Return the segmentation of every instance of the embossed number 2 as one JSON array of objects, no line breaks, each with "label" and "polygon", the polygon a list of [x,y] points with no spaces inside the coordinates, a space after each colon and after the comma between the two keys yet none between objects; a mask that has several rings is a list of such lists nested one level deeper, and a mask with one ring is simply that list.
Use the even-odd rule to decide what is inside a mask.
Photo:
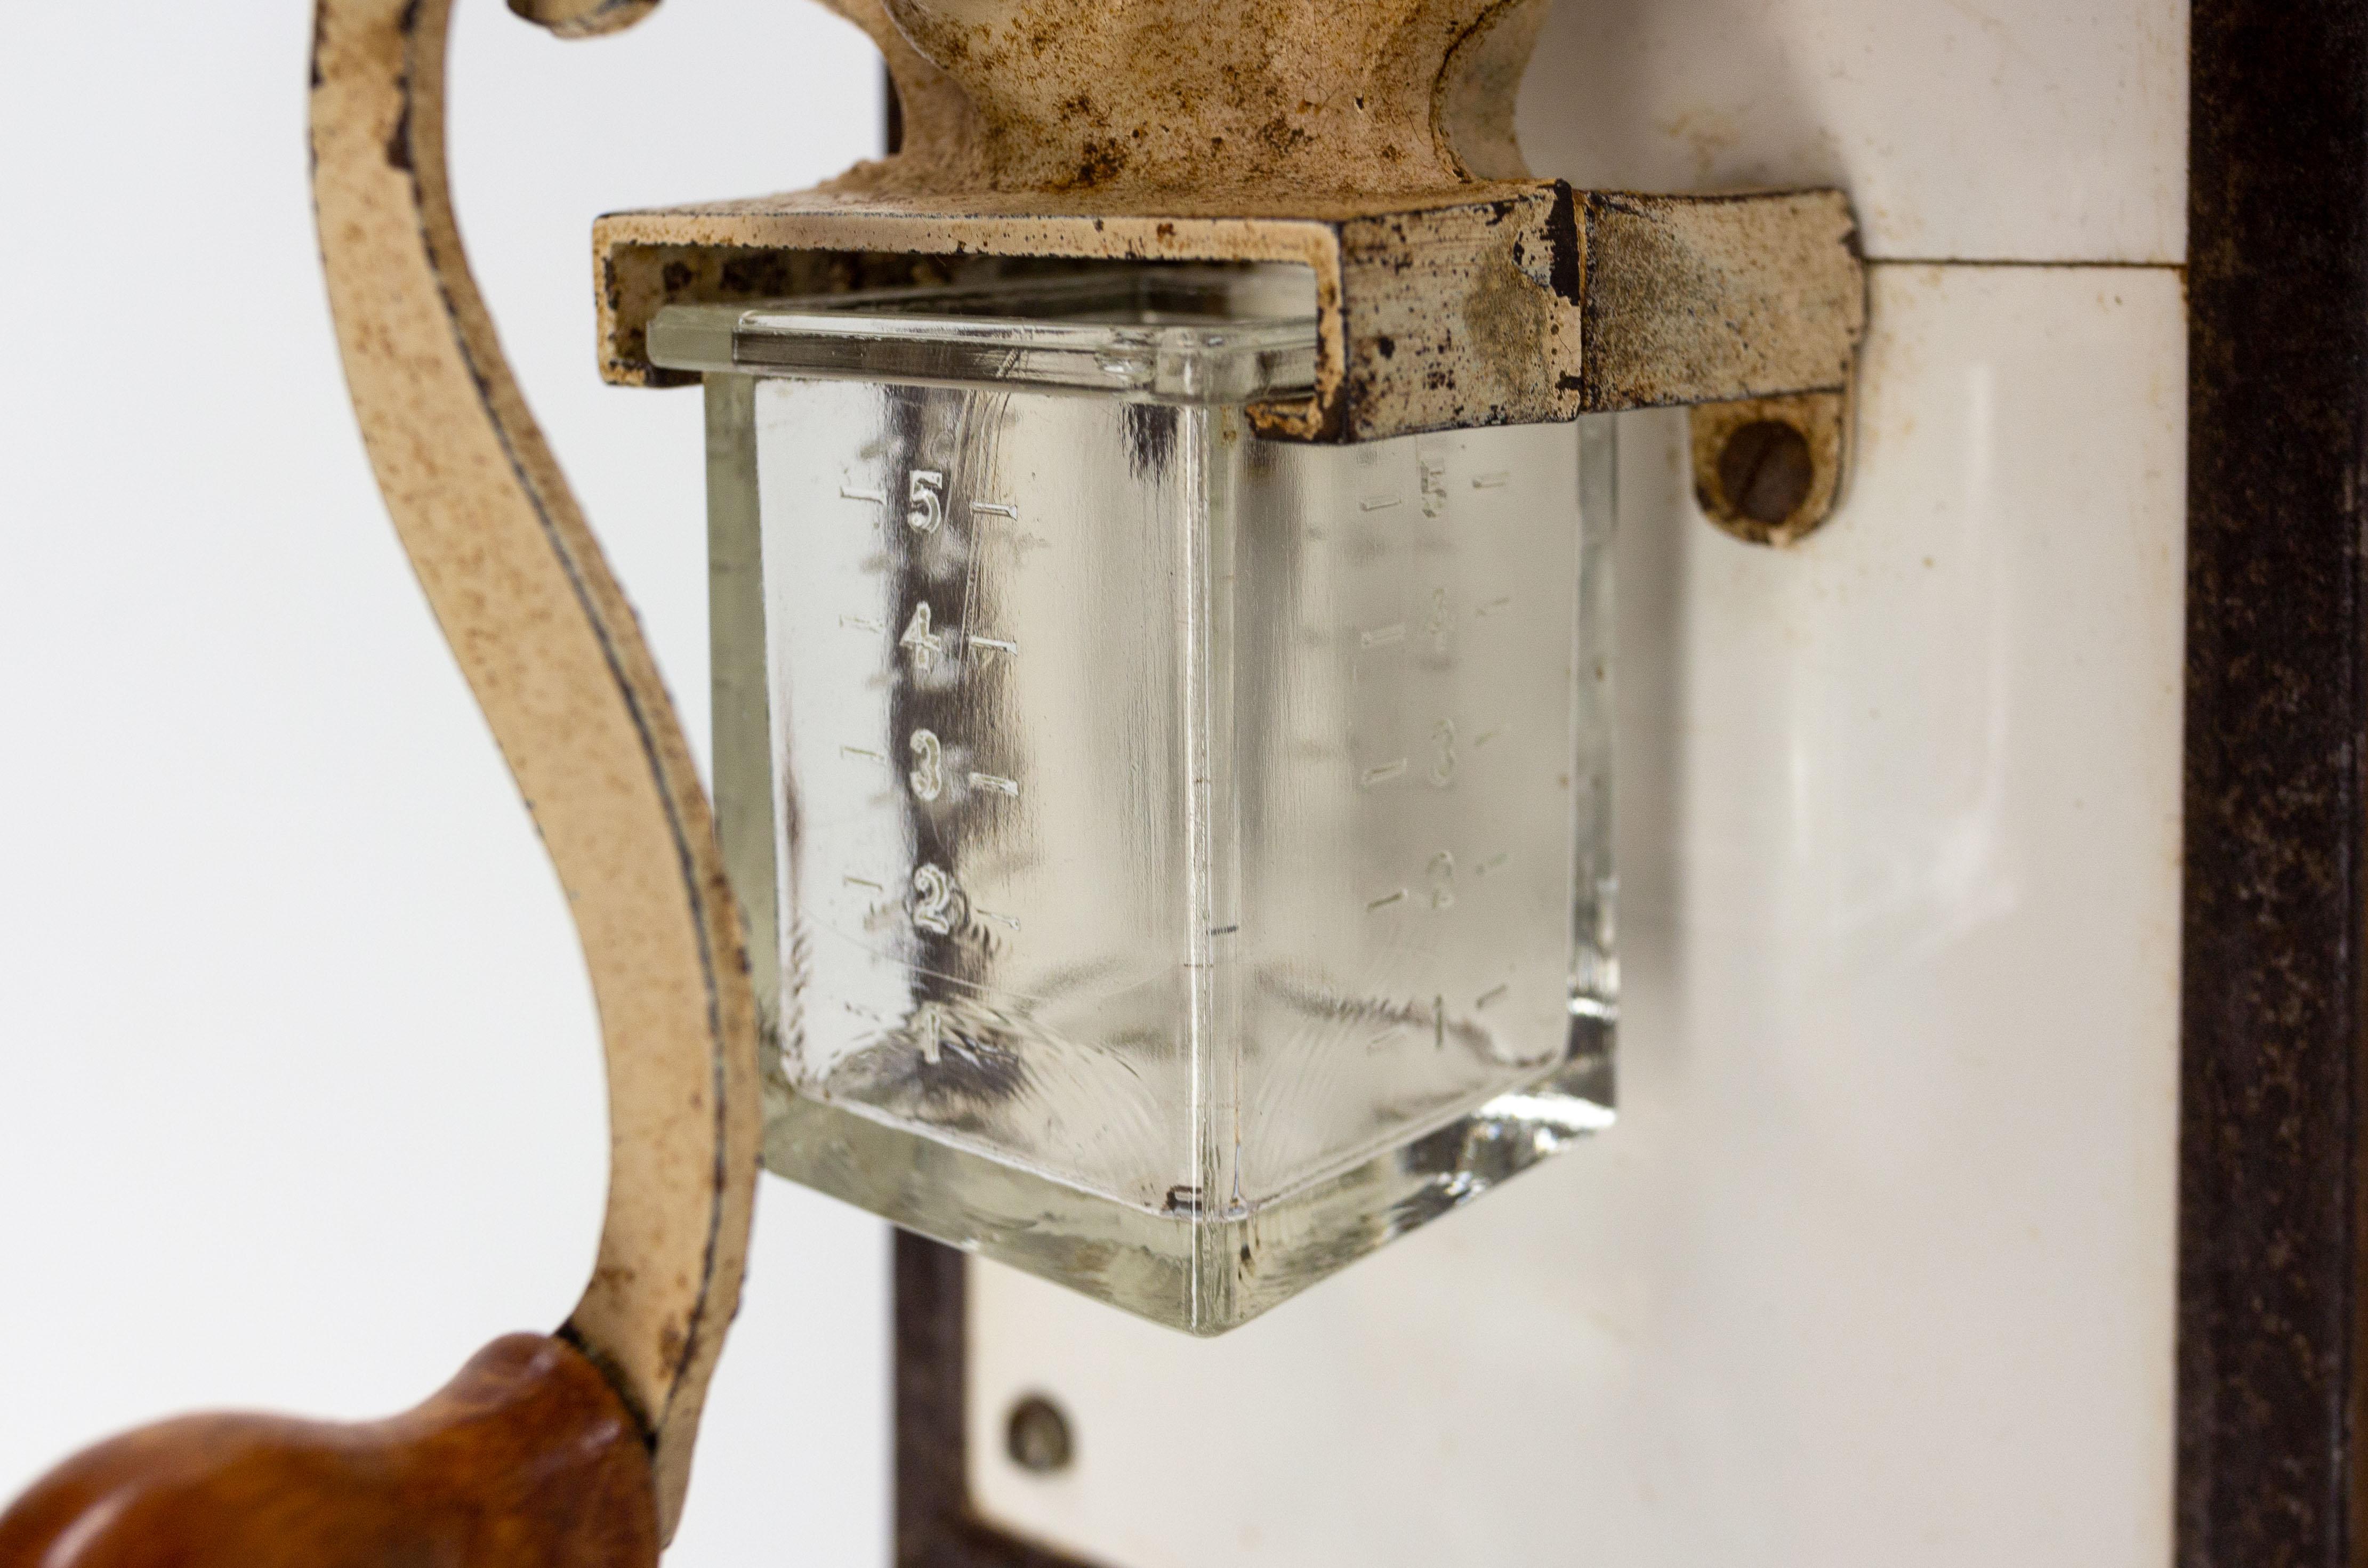
[{"label": "embossed number 2", "polygon": [[956,924],[964,918],[963,898],[952,877],[939,866],[930,863],[916,868],[912,882],[917,898],[913,916],[916,926],[939,935],[951,935]]}]

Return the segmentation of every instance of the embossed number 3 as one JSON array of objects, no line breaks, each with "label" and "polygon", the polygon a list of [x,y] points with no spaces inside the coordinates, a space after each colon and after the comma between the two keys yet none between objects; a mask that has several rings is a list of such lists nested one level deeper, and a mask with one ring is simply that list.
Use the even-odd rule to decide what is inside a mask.
[{"label": "embossed number 3", "polygon": [[928,728],[919,728],[910,736],[908,744],[916,765],[909,773],[909,782],[916,796],[926,802],[938,800],[942,790],[942,748],[938,736]]},{"label": "embossed number 3", "polygon": [[914,470],[908,475],[908,499],[910,506],[905,516],[908,526],[916,531],[927,534],[937,530],[942,519],[943,510],[942,503],[943,475],[939,471]]},{"label": "embossed number 3", "polygon": [[952,877],[939,866],[930,862],[916,869],[912,881],[917,900],[913,917],[916,926],[939,935],[951,935],[965,914],[962,896]]}]

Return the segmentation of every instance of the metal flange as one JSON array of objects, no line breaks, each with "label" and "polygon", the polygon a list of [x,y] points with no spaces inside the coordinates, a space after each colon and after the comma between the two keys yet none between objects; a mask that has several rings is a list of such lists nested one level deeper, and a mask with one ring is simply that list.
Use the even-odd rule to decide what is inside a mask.
[{"label": "metal flange", "polygon": [[601,361],[605,377],[620,384],[664,385],[689,379],[650,364],[646,324],[666,304],[734,302],[908,281],[965,280],[1056,261],[1288,262],[1311,269],[1318,308],[1319,369],[1311,397],[1255,411],[1265,433],[1284,438],[1359,442],[1428,430],[1565,420],[1592,412],[1843,390],[1865,324],[1863,272],[1847,199],[1829,188],[1698,198],[1577,191],[1559,181],[1478,182],[1424,196],[1253,204],[1133,197],[853,198],[826,188],[745,201],[610,214],[595,225]]}]

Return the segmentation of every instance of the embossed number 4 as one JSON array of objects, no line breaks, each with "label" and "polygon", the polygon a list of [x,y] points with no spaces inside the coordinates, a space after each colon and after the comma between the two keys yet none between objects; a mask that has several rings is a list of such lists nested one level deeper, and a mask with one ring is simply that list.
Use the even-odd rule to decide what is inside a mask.
[{"label": "embossed number 4", "polygon": [[910,653],[916,676],[921,675],[943,652],[945,639],[932,632],[933,618],[929,604],[925,600],[916,606],[897,644]]}]

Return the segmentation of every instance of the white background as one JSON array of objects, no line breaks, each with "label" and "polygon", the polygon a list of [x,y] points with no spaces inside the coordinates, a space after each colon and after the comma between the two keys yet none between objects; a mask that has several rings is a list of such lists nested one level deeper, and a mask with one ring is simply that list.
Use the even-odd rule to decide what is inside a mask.
[{"label": "white background", "polygon": [[[606,1146],[596,1030],[580,963],[552,876],[384,520],[348,415],[319,281],[305,176],[305,0],[144,4],[10,6],[0,64],[0,1492],[12,1494],[67,1449],[131,1423],[193,1407],[258,1406],[357,1418],[415,1403],[497,1333],[556,1325],[584,1281],[598,1224]],[[598,210],[797,187],[877,150],[877,55],[816,5],[680,0],[618,39],[561,45],[485,0],[462,0],[454,49],[453,178],[472,256],[522,381],[640,609],[697,747],[707,744],[704,532],[698,397],[602,388],[594,369],[588,226]],[[747,1302],[724,1361],[675,1564],[883,1562],[887,1538],[885,1228],[852,1210],[767,1179]]]}]

